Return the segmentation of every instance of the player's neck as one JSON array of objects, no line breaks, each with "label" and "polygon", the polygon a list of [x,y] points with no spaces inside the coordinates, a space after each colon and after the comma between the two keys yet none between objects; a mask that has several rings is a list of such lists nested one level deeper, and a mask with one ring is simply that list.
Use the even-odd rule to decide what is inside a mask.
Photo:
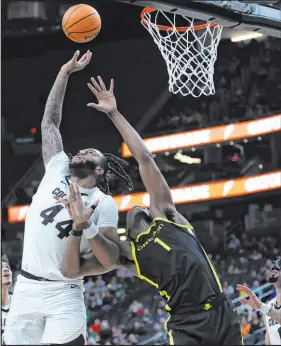
[{"label": "player's neck", "polygon": [[9,294],[8,290],[10,288],[7,286],[2,285],[2,306],[7,306],[9,303]]},{"label": "player's neck", "polygon": [[87,188],[90,189],[95,187],[96,185],[96,181],[94,177],[92,176],[82,179],[79,178],[74,176],[71,176],[70,179],[72,183],[76,183],[79,186],[83,188]]}]

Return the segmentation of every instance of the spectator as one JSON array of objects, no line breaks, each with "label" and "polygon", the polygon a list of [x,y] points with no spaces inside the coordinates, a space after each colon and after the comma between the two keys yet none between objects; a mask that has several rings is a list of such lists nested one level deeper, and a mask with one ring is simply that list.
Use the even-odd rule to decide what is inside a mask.
[{"label": "spectator", "polygon": [[242,337],[245,338],[248,336],[250,331],[251,325],[247,320],[245,316],[242,316],[241,319],[241,329]]},{"label": "spectator", "polygon": [[223,284],[223,289],[225,293],[229,296],[232,296],[234,293],[235,292],[233,286],[228,284],[228,283],[226,280]]}]

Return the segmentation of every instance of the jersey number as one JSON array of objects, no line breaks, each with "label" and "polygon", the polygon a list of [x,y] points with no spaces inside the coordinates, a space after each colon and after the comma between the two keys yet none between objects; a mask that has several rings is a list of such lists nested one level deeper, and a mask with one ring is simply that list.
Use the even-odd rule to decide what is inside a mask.
[{"label": "jersey number", "polygon": [[171,250],[171,246],[170,248],[167,244],[157,237],[156,237],[154,241],[156,243],[157,243],[163,247],[166,251],[170,251]]},{"label": "jersey number", "polygon": [[[48,225],[49,223],[53,223],[54,221],[55,216],[64,208],[62,205],[56,205],[43,210],[40,214],[40,215],[43,219],[42,224],[44,225]],[[58,237],[61,239],[65,238],[63,237],[68,237],[70,232],[72,229],[73,222],[72,220],[68,220],[66,221],[62,221],[57,223],[55,227],[59,232]]]}]

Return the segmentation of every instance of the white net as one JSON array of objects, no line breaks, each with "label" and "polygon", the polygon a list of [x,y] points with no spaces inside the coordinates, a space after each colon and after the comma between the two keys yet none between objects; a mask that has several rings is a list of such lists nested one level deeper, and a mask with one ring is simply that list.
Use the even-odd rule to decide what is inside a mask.
[{"label": "white net", "polygon": [[[175,94],[180,93],[184,96],[189,95],[199,98],[202,94],[207,96],[215,94],[215,88],[213,79],[214,69],[214,64],[217,58],[217,49],[221,36],[222,30],[222,26],[207,22],[206,24],[194,26],[194,20],[184,16],[170,13],[167,16],[164,11],[150,9],[146,9],[152,12],[144,12],[142,23],[152,36],[154,41],[157,45],[166,63],[169,76],[169,91]],[[163,27],[163,22],[168,24]],[[185,25],[179,27],[179,23]]]}]

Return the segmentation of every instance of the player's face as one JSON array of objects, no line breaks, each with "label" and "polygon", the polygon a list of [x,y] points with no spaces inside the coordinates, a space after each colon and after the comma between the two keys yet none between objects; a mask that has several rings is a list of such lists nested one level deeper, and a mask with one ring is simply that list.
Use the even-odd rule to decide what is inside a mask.
[{"label": "player's face", "polygon": [[279,257],[273,264],[272,270],[271,273],[271,277],[269,278],[269,282],[273,283],[276,287],[280,287],[281,289],[281,260]]},{"label": "player's face", "polygon": [[75,167],[72,168],[88,168],[90,167],[94,169],[99,162],[102,157],[103,159],[103,155],[99,150],[91,148],[87,148],[89,149],[84,149],[79,151],[71,160],[70,165]]},{"label": "player's face", "polygon": [[9,265],[8,264],[8,263],[2,261],[1,263],[2,271],[2,285],[9,286],[11,285],[12,281],[12,273]]},{"label": "player's face", "polygon": [[104,157],[103,155],[99,150],[90,148],[88,149],[84,149],[79,151],[71,160],[69,166],[69,168],[73,170],[72,173],[81,179],[93,174],[94,174],[95,169],[99,166],[101,161]]},{"label": "player's face", "polygon": [[127,213],[126,222],[126,226],[128,233],[128,237],[132,240],[136,239],[137,235],[147,230],[150,225],[151,221],[148,209],[139,207],[140,206],[134,206],[132,210]]}]

